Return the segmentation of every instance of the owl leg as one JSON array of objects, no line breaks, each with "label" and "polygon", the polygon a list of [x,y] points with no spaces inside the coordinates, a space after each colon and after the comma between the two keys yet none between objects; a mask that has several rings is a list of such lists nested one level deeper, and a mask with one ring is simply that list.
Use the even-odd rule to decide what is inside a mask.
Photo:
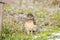
[{"label": "owl leg", "polygon": [[29,30],[27,30],[27,34],[29,34]]},{"label": "owl leg", "polygon": [[32,30],[30,31],[31,33],[32,35]]}]

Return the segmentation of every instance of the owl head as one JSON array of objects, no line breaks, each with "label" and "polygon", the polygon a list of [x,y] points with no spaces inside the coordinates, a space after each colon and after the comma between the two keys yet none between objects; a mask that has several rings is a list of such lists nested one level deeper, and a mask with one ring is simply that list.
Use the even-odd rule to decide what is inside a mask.
[{"label": "owl head", "polygon": [[27,14],[27,19],[34,19],[34,18],[33,14]]}]

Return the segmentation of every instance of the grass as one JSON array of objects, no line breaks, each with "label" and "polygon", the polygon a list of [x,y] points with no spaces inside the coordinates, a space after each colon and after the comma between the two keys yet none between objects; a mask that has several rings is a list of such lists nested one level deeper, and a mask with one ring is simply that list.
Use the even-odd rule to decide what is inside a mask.
[{"label": "grass", "polygon": [[2,40],[47,40],[48,36],[52,35],[50,34],[52,33],[59,32],[60,30],[60,28],[56,29],[54,29],[51,31],[44,31],[40,33],[32,34],[28,34],[28,35],[25,33],[21,33],[16,31],[15,33],[10,32],[9,29],[10,28],[5,28],[2,34]]},{"label": "grass", "polygon": [[[24,28],[21,32],[21,27],[20,29],[21,25],[17,22],[11,21],[15,19],[10,19],[12,20],[8,21],[8,16],[4,14],[3,17],[3,27],[4,29],[2,33],[2,37],[1,40],[47,40],[48,36],[49,36],[53,33],[59,32],[60,30],[60,10],[57,10],[56,14],[55,11],[54,12],[50,12],[43,9],[41,9],[37,11],[36,14],[37,18],[43,18],[47,15],[51,13],[55,13],[53,16],[53,18],[56,22],[57,21],[54,25],[53,23],[53,26],[48,26],[50,25],[46,26],[53,30],[49,31],[42,31],[41,33],[31,34],[28,35],[26,34]],[[12,14],[11,15],[19,14],[22,13],[23,14],[27,12],[28,13],[33,13],[35,10],[31,8],[26,9],[28,10],[20,9],[17,13],[15,9],[14,9]],[[9,15],[9,12],[13,11],[9,9],[11,9],[10,5],[7,4],[3,7],[5,7],[4,10],[4,11],[7,15],[7,12]],[[38,25],[39,25],[43,22],[40,22],[40,20],[36,19],[39,20],[35,23]],[[18,30],[19,27],[20,30]],[[41,5],[44,6],[46,5]],[[39,6],[38,4],[37,6]],[[15,26],[14,24],[15,22]],[[22,1],[23,0],[21,0],[21,1]],[[15,10],[15,11],[14,12],[14,10]],[[16,21],[17,21],[17,20],[16,19]],[[14,26],[13,27],[13,25],[14,25]],[[13,30],[12,31],[12,29],[13,29]],[[47,30],[48,30],[48,29],[47,28]]]}]

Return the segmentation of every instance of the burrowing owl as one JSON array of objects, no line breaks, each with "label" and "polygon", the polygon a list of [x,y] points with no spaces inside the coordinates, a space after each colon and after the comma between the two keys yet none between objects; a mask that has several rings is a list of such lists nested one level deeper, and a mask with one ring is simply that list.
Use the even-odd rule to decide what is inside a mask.
[{"label": "burrowing owl", "polygon": [[27,18],[25,22],[25,27],[28,35],[31,31],[32,34],[32,32],[36,26],[35,24],[34,17],[32,14],[27,14]]}]

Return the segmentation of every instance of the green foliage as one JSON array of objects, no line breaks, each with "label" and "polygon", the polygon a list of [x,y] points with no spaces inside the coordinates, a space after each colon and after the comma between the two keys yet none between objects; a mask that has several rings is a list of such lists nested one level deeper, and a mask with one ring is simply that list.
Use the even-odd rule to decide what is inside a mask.
[{"label": "green foliage", "polygon": [[57,13],[54,17],[55,20],[60,20],[60,13]]},{"label": "green foliage", "polygon": [[[37,18],[44,18],[47,15],[51,13],[55,13],[54,15],[52,14],[53,15],[53,20],[55,20],[56,22],[55,24],[52,24],[53,26],[50,26],[49,25],[45,27],[48,27],[49,29],[46,29],[48,30],[51,29],[51,31],[43,31],[41,33],[36,33],[35,35],[34,34],[30,34],[28,35],[26,34],[26,30],[24,28],[21,30],[21,25],[19,24],[19,22],[17,22],[17,20],[15,22],[14,19],[11,19],[9,22],[7,17],[7,15],[5,15],[3,16],[3,28],[4,29],[2,33],[2,40],[47,40],[47,38],[51,33],[60,31],[60,10],[57,10],[57,12],[55,11],[54,12],[50,12],[43,9],[38,10],[38,12],[36,12],[36,16],[37,16]],[[16,7],[13,10],[10,10],[11,9],[11,6],[9,4],[6,4],[4,5],[4,12],[6,12],[6,14],[10,12],[10,15],[14,16],[15,14],[23,14],[27,12],[27,13],[33,13],[34,12],[34,9],[33,8],[29,8],[26,10],[25,9],[20,9],[18,11],[16,11],[17,8]],[[37,19],[38,21],[36,21],[36,24],[39,25],[42,23],[41,21]],[[36,6],[39,7],[39,4],[37,3]],[[45,6],[45,4],[41,4],[42,6]],[[22,0],[20,0],[20,4]],[[35,38],[35,37],[37,37]],[[56,12],[56,13],[55,12]],[[13,21],[12,20],[13,20]],[[18,30],[19,29],[19,30]]]},{"label": "green foliage", "polygon": [[25,12],[25,10],[21,9],[17,12],[20,14],[24,14]]},{"label": "green foliage", "polygon": [[9,4],[5,4],[4,6],[4,10],[2,11],[7,12],[11,11],[10,8],[11,8]]},{"label": "green foliage", "polygon": [[40,18],[41,18],[45,17],[48,13],[49,12],[43,9],[42,9],[36,13],[36,16]]},{"label": "green foliage", "polygon": [[42,24],[41,23],[40,20],[36,21],[37,26],[38,25]]},{"label": "green foliage", "polygon": [[34,9],[30,8],[28,8],[27,11],[29,13],[33,13]]}]

